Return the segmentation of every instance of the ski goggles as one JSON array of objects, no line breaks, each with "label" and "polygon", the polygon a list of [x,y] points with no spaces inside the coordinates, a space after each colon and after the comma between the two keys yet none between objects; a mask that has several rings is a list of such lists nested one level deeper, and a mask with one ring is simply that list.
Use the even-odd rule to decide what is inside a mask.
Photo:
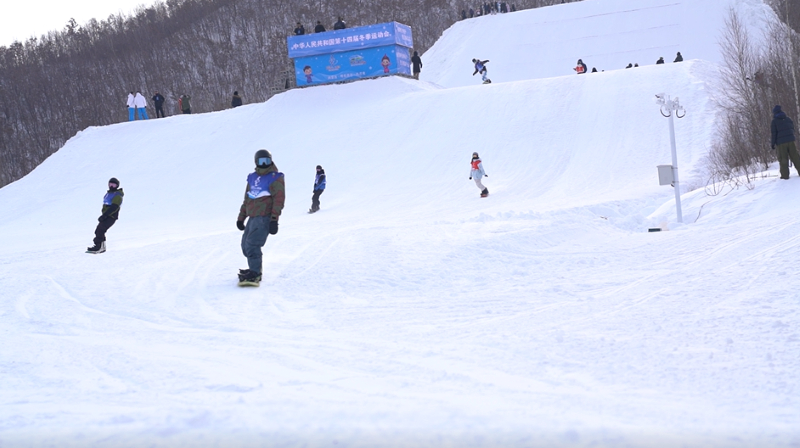
[{"label": "ski goggles", "polygon": [[260,157],[262,158],[258,158],[257,163],[260,166],[264,165],[265,166],[270,164],[271,163],[271,159],[267,157]]}]

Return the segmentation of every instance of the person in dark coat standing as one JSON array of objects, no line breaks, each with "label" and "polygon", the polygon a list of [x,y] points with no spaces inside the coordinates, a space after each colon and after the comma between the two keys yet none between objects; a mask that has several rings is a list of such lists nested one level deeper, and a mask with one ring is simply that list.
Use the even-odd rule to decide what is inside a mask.
[{"label": "person in dark coat standing", "polygon": [[314,32],[317,33],[325,32],[326,30],[324,26],[322,25],[320,21],[317,21],[317,23],[315,27]]},{"label": "person in dark coat standing", "polygon": [[165,117],[164,111],[163,110],[163,106],[165,99],[157,90],[154,95],[151,99],[154,103],[155,108],[156,112],[156,118]]},{"label": "person in dark coat standing", "polygon": [[324,191],[326,187],[326,176],[323,168],[319,164],[316,167],[316,173],[314,185],[313,190],[312,201],[312,205],[308,212],[309,213],[313,213],[317,212],[320,208],[320,204],[319,197]]},{"label": "person in dark coat standing", "polygon": [[789,170],[788,161],[791,160],[800,177],[800,156],[797,151],[795,141],[793,123],[782,110],[780,105],[776,105],[773,109],[773,119],[771,125],[771,146],[773,150],[777,150],[777,156],[780,167],[780,179],[789,179]]},{"label": "person in dark coat standing", "polygon": [[656,62],[656,64],[664,64],[665,62],[663,58],[664,57],[659,57],[659,58]]},{"label": "person in dark coat standing", "polygon": [[417,51],[414,51],[413,55],[411,59],[412,65],[413,65],[412,70],[414,78],[418,80],[419,78],[419,74],[421,71],[422,65],[423,65],[420,57]]},{"label": "person in dark coat standing", "polygon": [[97,254],[104,253],[106,250],[105,240],[106,241],[105,235],[109,228],[112,227],[119,217],[119,212],[122,202],[124,194],[122,188],[119,188],[120,183],[116,178],[112,177],[108,182],[108,190],[103,200],[102,214],[98,219],[98,224],[95,231],[94,246],[87,248],[87,253]]},{"label": "person in dark coat standing", "polygon": [[298,22],[295,29],[294,30],[294,34],[297,35],[303,35],[305,34],[305,30],[303,26],[300,22]]},{"label": "person in dark coat standing", "polygon": [[683,60],[683,58],[680,52],[677,52],[677,55],[674,61],[675,62],[682,62]]},{"label": "person in dark coat standing", "polygon": [[474,17],[475,13],[473,8],[469,8],[469,18],[473,18]]},{"label": "person in dark coat standing", "polygon": [[346,25],[342,18],[343,17],[338,17],[338,21],[334,24],[334,30],[341,30],[346,28]]},{"label": "person in dark coat standing", "polygon": [[238,91],[234,91],[232,99],[231,106],[233,108],[240,106],[243,104],[242,98],[238,93]]}]

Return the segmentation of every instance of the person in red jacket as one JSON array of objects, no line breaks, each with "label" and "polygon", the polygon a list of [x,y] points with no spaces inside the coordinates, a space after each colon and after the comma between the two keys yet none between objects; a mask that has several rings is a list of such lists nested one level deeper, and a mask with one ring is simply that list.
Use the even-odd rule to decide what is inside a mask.
[{"label": "person in red jacket", "polygon": [[585,63],[580,59],[578,59],[577,64],[577,66],[572,70],[576,70],[577,74],[582,74],[586,73],[587,69],[587,67]]}]

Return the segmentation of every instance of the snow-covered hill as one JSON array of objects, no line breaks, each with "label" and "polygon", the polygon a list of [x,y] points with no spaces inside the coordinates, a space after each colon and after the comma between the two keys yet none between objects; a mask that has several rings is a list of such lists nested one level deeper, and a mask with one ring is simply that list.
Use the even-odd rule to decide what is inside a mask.
[{"label": "snow-covered hill", "polygon": [[510,14],[479,17],[458,22],[444,33],[443,38],[424,55],[421,79],[449,87],[475,85],[477,76],[473,76],[472,58],[488,60],[489,76],[495,83],[573,74],[578,58],[588,65],[588,70],[606,71],[622,69],[629,64],[652,65],[661,57],[670,64],[680,51],[685,59],[699,59],[720,64],[723,59],[718,42],[729,11],[735,10],[755,41],[760,40],[765,24],[776,19],[772,10],[760,0],[697,0],[687,1],[665,0],[585,0],[578,2],[520,11]]},{"label": "snow-covered hill", "polygon": [[[523,75],[523,67],[490,85],[468,85],[461,66],[435,69],[442,48],[455,48],[479,31],[485,41],[513,38],[507,54],[525,54],[524,43],[551,38],[552,28],[517,26],[520,17],[536,14],[545,23],[597,15],[581,27],[600,32],[625,20],[621,6],[657,5],[655,1],[588,1],[460,22],[424,56],[426,81],[391,78],[296,90],[235,110],[86,129],[26,177],[0,191],[0,446],[313,446],[381,447],[680,446],[793,446],[800,443],[800,344],[797,281],[791,269],[800,248],[799,177],[759,179],[754,190],[741,189],[711,198],[703,193],[702,159],[712,141],[715,110],[708,91],[717,71],[713,61],[698,60],[581,76]],[[245,266],[235,222],[254,151],[267,147],[286,176],[287,200],[279,233],[266,241],[263,285],[256,290],[235,287],[236,270]],[[658,186],[656,165],[670,163],[668,126],[652,99],[661,91],[679,97],[689,113],[676,123],[685,224],[676,224],[673,189]],[[108,253],[86,256],[107,180],[117,176],[126,192],[119,222],[109,232]],[[483,156],[491,197],[482,200],[468,177],[471,152]],[[324,166],[329,178],[320,213],[307,215],[316,164]],[[642,30],[662,26],[662,16],[641,13]],[[712,48],[712,28],[695,36],[695,48]],[[643,43],[654,35],[633,30]],[[751,0],[736,7],[759,8]],[[504,60],[489,54],[495,68]],[[648,234],[655,225],[668,231]]]}]

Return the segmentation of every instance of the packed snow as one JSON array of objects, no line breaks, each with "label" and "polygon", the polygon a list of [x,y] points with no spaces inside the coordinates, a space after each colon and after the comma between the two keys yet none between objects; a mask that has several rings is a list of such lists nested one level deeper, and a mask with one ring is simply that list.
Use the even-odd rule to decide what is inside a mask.
[{"label": "packed snow", "polygon": [[[532,447],[624,446],[635,447],[788,447],[800,445],[800,283],[793,270],[800,247],[800,177],[778,180],[774,167],[747,188],[706,195],[702,160],[713,140],[716,109],[711,93],[718,67],[712,57],[698,59],[679,42],[687,61],[583,75],[568,74],[581,53],[570,46],[559,73],[526,74],[527,67],[504,59],[507,55],[538,54],[524,43],[551,39],[559,28],[519,26],[524,20],[573,24],[588,36],[624,22],[620,6],[669,4],[655,1],[588,0],[581,2],[459,22],[425,55],[422,82],[396,77],[295,90],[233,110],[92,128],[82,131],[28,176],[0,190],[0,446],[5,447],[234,447]],[[236,269],[247,267],[235,223],[255,151],[266,147],[286,177],[287,200],[278,232],[264,246],[264,280],[259,288],[236,287]],[[675,121],[684,223],[677,223],[673,188],[659,185],[656,166],[671,163],[668,120],[660,115],[654,94],[678,95],[687,117]],[[83,253],[90,244],[108,178],[117,176],[126,193],[119,220],[108,233],[108,252],[96,256]],[[645,51],[654,35],[641,31],[663,25],[664,14],[637,15],[641,26],[609,40]],[[667,17],[685,30],[700,10],[721,24],[727,5],[673,1],[683,13]],[[320,213],[308,215],[316,164],[323,165],[329,178]],[[472,151],[482,155],[490,197],[484,199],[468,176]],[[489,57],[491,85],[481,85],[468,60]],[[503,48],[501,56],[468,53],[478,27],[485,47]],[[708,27],[692,46],[710,49],[720,30]],[[458,62],[444,63],[433,56],[463,45]],[[748,10],[759,7],[751,0],[733,5]]]}]

